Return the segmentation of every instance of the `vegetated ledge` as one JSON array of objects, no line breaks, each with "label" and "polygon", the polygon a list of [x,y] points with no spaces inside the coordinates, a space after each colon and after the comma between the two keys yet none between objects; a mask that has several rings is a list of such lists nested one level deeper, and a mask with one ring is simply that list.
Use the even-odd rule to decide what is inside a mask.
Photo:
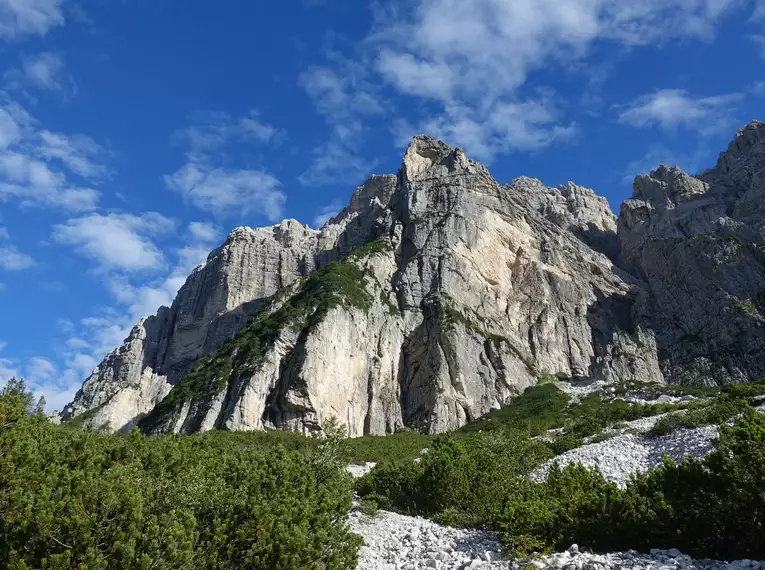
[{"label": "vegetated ledge", "polygon": [[296,332],[305,335],[319,323],[333,307],[341,306],[366,311],[372,306],[373,298],[365,286],[365,275],[361,268],[348,257],[341,261],[332,262],[303,280],[300,284],[295,294],[283,301],[283,292],[275,294],[268,307],[215,352],[205,357],[192,368],[154,409],[139,422],[139,428],[146,433],[153,433],[163,426],[181,410],[186,403],[198,403],[197,414],[202,415],[208,412],[215,396],[225,390],[233,377],[255,373],[285,327],[290,327]]}]

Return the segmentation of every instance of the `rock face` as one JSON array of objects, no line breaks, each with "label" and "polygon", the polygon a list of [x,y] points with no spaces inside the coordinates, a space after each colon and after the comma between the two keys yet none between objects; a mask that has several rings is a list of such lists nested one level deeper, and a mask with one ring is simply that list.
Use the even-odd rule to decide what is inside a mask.
[{"label": "rock face", "polygon": [[[604,198],[571,183],[553,190],[527,177],[501,187],[483,166],[468,159],[464,152],[427,137],[414,137],[397,176],[373,176],[353,194],[348,207],[318,231],[291,220],[264,229],[237,228],[188,279],[172,305],[138,324],[124,345],[106,357],[62,415],[65,420],[87,412],[89,423],[123,429],[138,423],[144,431],[188,433],[212,429],[293,429],[315,433],[332,416],[346,424],[351,435],[384,434],[406,427],[433,434],[454,429],[504,404],[543,376],[604,382],[686,380],[709,382],[730,380],[714,375],[729,354],[720,348],[746,338],[747,351],[761,341],[752,328],[760,319],[753,291],[765,285],[753,251],[759,203],[753,186],[759,184],[760,127],[753,125],[742,131],[715,169],[696,179],[666,167],[636,181],[634,198],[625,202],[618,225]],[[699,324],[715,311],[705,306],[730,309],[732,315],[703,338],[706,352],[688,354],[692,375],[681,375],[671,349],[678,344],[676,324],[680,316]],[[677,308],[669,297],[682,266],[670,263],[662,275],[653,252],[682,237],[684,248],[667,247],[665,252],[695,265],[686,272],[704,298],[684,298]],[[744,358],[730,359],[739,368],[729,378],[746,379],[758,369]],[[729,235],[748,245],[730,259],[711,246],[736,246]],[[734,312],[730,296],[743,303],[750,298],[755,310]]]},{"label": "rock face", "polygon": [[648,325],[655,333],[659,344],[662,371],[668,382],[698,384],[742,382],[765,376],[765,361],[761,356],[765,347],[765,250],[763,246],[765,224],[765,124],[754,122],[739,131],[727,151],[721,154],[717,166],[695,178],[676,168],[661,167],[649,175],[636,177],[633,197],[622,205],[619,226],[622,267],[645,282],[644,287],[650,292]]}]

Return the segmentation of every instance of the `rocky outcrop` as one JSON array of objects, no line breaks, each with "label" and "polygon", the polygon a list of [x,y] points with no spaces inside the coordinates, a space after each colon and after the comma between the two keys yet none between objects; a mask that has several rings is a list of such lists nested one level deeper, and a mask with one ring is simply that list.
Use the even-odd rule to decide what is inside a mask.
[{"label": "rocky outcrop", "polygon": [[650,291],[648,325],[655,333],[659,344],[662,370],[667,380],[674,383],[710,384],[749,381],[765,376],[765,362],[761,357],[765,348],[765,257],[763,246],[763,209],[765,202],[765,125],[756,121],[742,129],[720,158],[716,167],[695,178],[677,168],[661,167],[649,175],[638,176],[635,181],[633,197],[622,204],[619,226],[623,267],[645,282],[645,288]]},{"label": "rocky outcrop", "polygon": [[754,354],[762,348],[758,292],[763,286],[756,207],[762,165],[761,124],[743,129],[716,168],[696,178],[666,166],[636,180],[634,196],[624,204],[618,225],[604,198],[571,183],[554,189],[526,177],[501,187],[486,169],[463,153],[429,137],[414,137],[397,176],[374,176],[355,191],[347,207],[319,231],[290,220],[266,229],[238,228],[188,279],[172,306],[139,324],[124,345],[105,358],[64,414],[67,419],[87,412],[90,423],[121,429],[137,423],[146,431],[188,433],[210,429],[292,429],[315,433],[332,416],[346,424],[351,435],[384,434],[405,427],[432,433],[450,431],[504,404],[543,376],[612,383],[628,381],[722,382],[749,379],[760,370]]},{"label": "rocky outcrop", "polygon": [[553,188],[546,187],[541,181],[526,177],[520,177],[504,187],[509,191],[520,194],[520,199],[526,202],[543,217],[564,229],[570,231],[595,250],[603,253],[613,260],[617,259],[619,252],[619,243],[617,235],[617,218],[612,212],[606,198],[597,195],[594,191],[577,185],[572,182]]}]

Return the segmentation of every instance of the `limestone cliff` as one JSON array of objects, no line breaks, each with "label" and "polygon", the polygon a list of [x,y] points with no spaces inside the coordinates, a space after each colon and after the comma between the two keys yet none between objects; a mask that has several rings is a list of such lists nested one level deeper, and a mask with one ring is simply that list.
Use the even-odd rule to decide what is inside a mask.
[{"label": "limestone cliff", "polygon": [[[237,228],[188,279],[172,306],[139,323],[123,346],[107,356],[64,412],[65,420],[87,412],[89,423],[123,429],[137,423],[146,431],[188,433],[212,429],[293,429],[314,433],[332,415],[344,422],[352,435],[389,433],[405,426],[433,434],[453,429],[504,404],[545,375],[574,380],[720,382],[752,378],[760,369],[751,355],[761,344],[758,292],[765,286],[758,245],[762,158],[761,126],[755,123],[742,131],[715,168],[696,178],[666,167],[636,180],[634,197],[624,203],[618,225],[604,198],[572,183],[553,189],[525,177],[503,186],[462,152],[428,137],[414,137],[397,176],[373,176],[354,193],[347,208],[318,231],[290,220],[266,229]],[[682,334],[701,335],[701,350],[678,353]],[[737,341],[750,356],[731,355]]]},{"label": "limestone cliff", "polygon": [[651,174],[636,177],[633,197],[622,204],[619,227],[623,267],[645,282],[644,286],[650,293],[650,317],[647,323],[656,334],[661,349],[659,356],[664,375],[669,382],[703,384],[745,382],[765,376],[765,250],[765,124],[753,122],[739,131],[726,152],[721,153],[717,166],[697,177],[690,176],[678,168],[661,167]]}]

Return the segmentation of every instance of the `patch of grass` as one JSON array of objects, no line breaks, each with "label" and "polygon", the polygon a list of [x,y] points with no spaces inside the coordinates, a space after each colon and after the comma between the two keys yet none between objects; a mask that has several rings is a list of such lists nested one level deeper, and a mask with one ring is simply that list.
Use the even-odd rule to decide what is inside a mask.
[{"label": "patch of grass", "polygon": [[358,464],[363,464],[369,462],[379,463],[394,460],[411,461],[420,456],[421,450],[430,447],[434,440],[434,436],[429,436],[410,430],[403,430],[398,432],[384,436],[369,436],[348,439],[345,444],[348,462]]},{"label": "patch of grass", "polygon": [[759,315],[759,312],[755,306],[750,300],[746,299],[737,299],[735,298],[730,300],[730,305],[733,309],[744,312],[753,316]]},{"label": "patch of grass", "polygon": [[378,514],[379,506],[377,501],[373,496],[369,496],[363,498],[359,500],[359,510],[364,514],[368,516],[373,517]]},{"label": "patch of grass", "polygon": [[459,430],[463,433],[504,428],[509,426],[526,432],[532,437],[540,435],[551,429],[566,428],[566,434],[582,438],[602,433],[603,429],[620,423],[657,415],[677,410],[678,406],[670,404],[656,404],[634,405],[621,400],[605,401],[596,393],[581,399],[577,404],[571,404],[568,396],[551,383],[547,383],[528,388],[524,393],[502,408],[489,413]]},{"label": "patch of grass", "polygon": [[653,426],[650,432],[654,436],[665,435],[679,429],[689,429],[722,424],[732,419],[751,407],[746,399],[732,396],[728,394],[722,394],[702,407],[670,414],[662,418]]},{"label": "patch of grass", "polygon": [[102,404],[83,413],[63,423],[63,425],[73,428],[82,428],[86,426],[88,422],[94,418],[97,414],[103,408],[105,404]]},{"label": "patch of grass", "polygon": [[583,438],[572,434],[566,434],[557,437],[546,443],[553,453],[557,456],[584,445],[584,441]]},{"label": "patch of grass", "polygon": [[348,258],[350,259],[357,260],[365,258],[370,258],[376,255],[386,253],[393,251],[393,243],[386,237],[381,237],[370,241],[363,245],[361,247],[349,254]]},{"label": "patch of grass", "polygon": [[541,374],[538,378],[538,385],[541,385],[553,383],[557,381],[557,377],[555,375],[549,374]]},{"label": "patch of grass", "polygon": [[443,321],[446,327],[453,327],[458,324],[462,326],[466,329],[476,333],[493,342],[496,344],[504,342],[510,344],[509,340],[504,336],[489,332],[484,329],[475,322],[470,319],[462,313],[445,302],[442,306],[443,308]]},{"label": "patch of grass", "polygon": [[492,411],[460,429],[459,432],[464,433],[502,429],[508,426],[527,432],[531,436],[537,436],[551,429],[565,427],[565,411],[570,401],[569,397],[552,384],[527,388],[523,393],[501,409]]}]

